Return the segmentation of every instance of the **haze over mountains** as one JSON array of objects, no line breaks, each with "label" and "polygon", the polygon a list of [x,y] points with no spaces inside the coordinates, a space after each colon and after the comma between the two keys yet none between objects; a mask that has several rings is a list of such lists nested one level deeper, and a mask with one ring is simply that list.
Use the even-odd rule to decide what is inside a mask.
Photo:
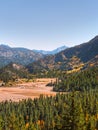
[{"label": "haze over mountains", "polygon": [[53,54],[51,55],[55,54],[59,53],[59,52],[64,50],[68,48],[67,46],[60,46],[62,47],[58,47],[58,48],[51,51],[39,50],[33,50],[34,52],[38,52],[46,55],[49,54]]}]

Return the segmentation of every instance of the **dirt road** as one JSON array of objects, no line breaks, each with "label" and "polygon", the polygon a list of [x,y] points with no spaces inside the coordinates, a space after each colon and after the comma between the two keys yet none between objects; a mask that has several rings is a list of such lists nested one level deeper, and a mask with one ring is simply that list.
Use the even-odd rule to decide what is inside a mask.
[{"label": "dirt road", "polygon": [[0,90],[0,101],[10,100],[14,101],[18,101],[24,99],[31,98],[33,99],[40,96],[40,94],[42,94],[46,96],[56,95],[55,94],[57,93],[52,91],[53,88],[51,87],[46,87],[46,84],[50,82],[52,81],[50,80],[54,81],[56,79],[50,79],[46,78],[48,79],[38,79],[34,82],[30,82],[26,83],[18,84],[16,86],[10,87],[1,87]]}]

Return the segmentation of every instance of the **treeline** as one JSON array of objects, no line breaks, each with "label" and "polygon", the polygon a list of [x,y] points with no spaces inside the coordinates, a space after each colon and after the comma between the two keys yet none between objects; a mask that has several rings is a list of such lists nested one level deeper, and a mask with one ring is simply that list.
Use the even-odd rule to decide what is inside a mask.
[{"label": "treeline", "polygon": [[[32,73],[34,74],[36,78],[57,78],[63,71],[59,70],[48,70],[46,71]],[[64,71],[64,72],[65,72],[66,71]]]},{"label": "treeline", "polygon": [[73,92],[69,94],[57,94],[56,96],[52,97],[44,97],[41,95],[39,99],[38,99],[31,100],[31,99],[21,101],[17,103],[15,102],[9,101],[1,102],[0,105],[0,130],[98,130],[98,89],[94,90],[90,90],[89,92],[85,91],[84,93],[77,92]]},{"label": "treeline", "polygon": [[82,71],[70,74],[66,74],[65,72],[65,74],[61,73],[57,79],[53,89],[55,91],[62,91],[66,92],[79,91],[83,91],[91,89],[91,88],[94,89],[97,87],[98,89],[98,67],[93,67],[95,68],[90,68]]}]

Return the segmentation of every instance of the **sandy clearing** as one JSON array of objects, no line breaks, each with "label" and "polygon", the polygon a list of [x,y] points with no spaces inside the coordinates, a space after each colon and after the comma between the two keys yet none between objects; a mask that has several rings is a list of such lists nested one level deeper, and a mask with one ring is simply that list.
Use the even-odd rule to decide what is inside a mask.
[{"label": "sandy clearing", "polygon": [[0,101],[10,100],[14,101],[18,101],[24,99],[32,98],[33,99],[38,97],[42,94],[46,96],[52,96],[56,94],[57,93],[52,91],[53,88],[51,87],[46,87],[46,84],[52,81],[53,82],[56,80],[54,79],[50,79],[46,78],[44,79],[38,79],[34,82],[30,82],[26,83],[18,84],[16,86],[10,87],[1,87],[0,90]]}]

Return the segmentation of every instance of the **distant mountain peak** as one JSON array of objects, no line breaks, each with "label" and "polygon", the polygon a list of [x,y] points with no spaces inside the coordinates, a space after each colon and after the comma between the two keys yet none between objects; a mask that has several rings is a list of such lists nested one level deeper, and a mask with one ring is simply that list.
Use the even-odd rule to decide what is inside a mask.
[{"label": "distant mountain peak", "polygon": [[98,40],[98,36],[97,34],[94,38],[96,39],[97,38]]},{"label": "distant mountain peak", "polygon": [[2,44],[0,44],[0,48],[10,48],[10,46]]},{"label": "distant mountain peak", "polygon": [[45,55],[50,54],[48,55],[52,54],[53,55],[59,53],[59,52],[64,50],[68,48],[68,47],[64,45],[64,46],[59,47],[51,51],[39,50],[33,50],[34,52],[38,52],[43,54],[47,54]]}]

